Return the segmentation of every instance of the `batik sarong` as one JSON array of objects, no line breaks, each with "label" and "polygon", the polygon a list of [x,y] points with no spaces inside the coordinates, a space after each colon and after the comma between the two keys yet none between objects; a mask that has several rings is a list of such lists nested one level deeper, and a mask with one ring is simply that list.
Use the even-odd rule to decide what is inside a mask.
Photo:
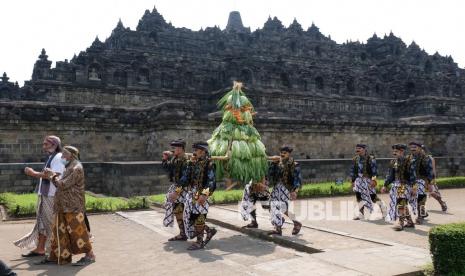
[{"label": "batik sarong", "polygon": [[15,245],[21,248],[26,248],[31,249],[36,248],[38,244],[39,234],[43,235],[47,237],[46,248],[48,248],[52,235],[53,215],[53,211],[54,197],[39,195],[38,200],[36,206],[36,221],[34,227],[31,232],[26,235],[20,239],[14,242],[14,246]]},{"label": "batik sarong", "polygon": [[[168,190],[166,197],[164,206],[165,210],[165,216],[163,220],[163,225],[167,227],[172,227],[175,217],[175,213],[179,212],[178,211],[174,209],[181,208],[183,207],[178,205],[183,204],[184,204],[185,199],[186,195],[187,192],[183,189],[179,195],[179,196],[174,202],[170,201],[169,196],[171,193],[176,192],[176,185],[172,184]],[[181,213],[182,215],[182,210]]]},{"label": "batik sarong", "polygon": [[241,207],[240,209],[242,218],[246,221],[250,219],[250,214],[256,209],[255,205],[258,200],[261,203],[262,207],[269,210],[270,198],[270,192],[266,189],[262,191],[254,191],[254,187],[252,183],[250,183],[245,186],[243,196],[241,203]]},{"label": "batik sarong", "polygon": [[412,191],[413,187],[409,185],[402,184],[398,181],[394,181],[392,185],[389,194],[390,200],[388,216],[386,218],[387,221],[394,221],[398,218],[397,209],[397,199],[406,199],[411,206],[413,215],[417,213],[417,200],[418,196],[416,195],[412,196]]},{"label": "batik sarong", "polygon": [[371,187],[371,179],[366,177],[360,176],[356,178],[354,185],[353,191],[356,192],[360,193],[361,197],[361,201],[358,203],[362,206],[367,208],[371,213],[373,210],[373,203],[370,194],[376,194],[376,191],[374,187]]},{"label": "batik sarong", "polygon": [[55,214],[55,219],[53,227],[53,236],[51,244],[51,251],[48,259],[52,261],[57,261],[58,264],[65,264],[70,263],[73,255],[85,253],[88,253],[93,249],[89,240],[89,236],[85,222],[84,213],[61,213]]},{"label": "batik sarong", "polygon": [[186,236],[190,239],[194,238],[198,234],[195,229],[196,224],[205,224],[206,217],[208,213],[209,204],[207,200],[204,205],[200,205],[195,199],[196,191],[194,188],[193,190],[186,193],[185,200],[183,217],[184,221]]},{"label": "batik sarong", "polygon": [[273,226],[281,227],[284,222],[283,215],[288,212],[290,197],[290,192],[282,183],[278,183],[273,189],[271,193],[270,206],[271,218],[271,222]]}]

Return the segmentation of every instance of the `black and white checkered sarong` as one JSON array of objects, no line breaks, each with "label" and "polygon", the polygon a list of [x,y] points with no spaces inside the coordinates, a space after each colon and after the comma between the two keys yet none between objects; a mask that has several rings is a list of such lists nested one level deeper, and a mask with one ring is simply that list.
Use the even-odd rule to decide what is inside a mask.
[{"label": "black and white checkered sarong", "polygon": [[392,185],[389,193],[390,201],[388,215],[386,218],[386,221],[394,221],[396,220],[398,216],[397,211],[397,199],[407,199],[410,206],[411,206],[412,212],[415,216],[417,212],[417,206],[418,192],[416,196],[412,196],[412,187],[409,185],[405,185],[405,188],[403,193],[401,195],[398,191],[401,185],[400,181],[395,181]]},{"label": "black and white checkered sarong", "polygon": [[259,201],[263,207],[268,206],[269,206],[270,198],[270,194],[268,190],[265,190],[261,192],[253,192],[252,190],[252,186],[253,184],[251,182],[245,186],[240,209],[242,218],[245,220],[249,220],[250,218],[250,214],[254,209],[255,211],[255,201]]},{"label": "black and white checkered sarong", "polygon": [[184,203],[185,203],[183,215],[185,229],[186,235],[189,239],[192,239],[195,235],[194,222],[191,218],[192,215],[199,214],[208,214],[208,210],[209,206],[208,200],[205,204],[206,205],[201,205],[196,202],[194,202],[194,196],[196,192],[195,188],[193,190],[186,193],[186,195]]},{"label": "black and white checkered sarong", "polygon": [[372,202],[370,194],[376,194],[376,190],[375,189],[371,187],[371,179],[366,177],[360,176],[356,178],[354,185],[353,191],[355,192],[359,192],[361,195],[361,200],[360,204],[369,209],[370,212],[374,211],[373,210],[373,202]]},{"label": "black and white checkered sarong", "polygon": [[288,211],[290,198],[290,192],[282,183],[278,183],[273,189],[271,193],[270,206],[271,217],[271,221],[272,225],[281,227],[284,221],[282,216]]},{"label": "black and white checkered sarong", "polygon": [[178,198],[173,202],[169,200],[169,194],[175,192],[176,190],[176,184],[173,183],[169,188],[165,198],[165,202],[164,206],[165,210],[165,216],[163,220],[163,225],[167,227],[172,227],[174,224],[174,216],[173,211],[175,204],[180,203],[184,203],[187,192],[184,190],[182,190]]}]

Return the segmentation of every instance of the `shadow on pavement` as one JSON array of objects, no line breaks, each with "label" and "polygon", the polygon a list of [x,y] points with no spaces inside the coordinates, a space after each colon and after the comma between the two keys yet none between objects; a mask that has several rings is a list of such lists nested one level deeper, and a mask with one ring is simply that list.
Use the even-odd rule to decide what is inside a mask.
[{"label": "shadow on pavement", "polygon": [[186,250],[193,241],[185,242],[186,241],[166,242],[164,246],[164,250],[178,254],[189,254],[191,257],[199,259],[199,261],[204,263],[213,262],[219,260],[223,260],[223,255],[234,254],[240,254],[258,257],[265,255],[272,254],[275,250],[276,245],[272,243],[266,243],[266,245],[258,246],[256,241],[250,243],[250,238],[244,235],[234,235],[229,237],[214,239],[213,238],[204,249],[194,251]]},{"label": "shadow on pavement", "polygon": [[[10,266],[11,269],[19,275],[22,275],[21,271],[32,271],[30,272],[40,271],[34,274],[38,276],[53,275],[74,275],[78,273],[82,269],[86,266],[72,266],[71,264],[61,265],[56,265],[52,264],[48,265],[39,265],[33,264],[40,261],[45,257],[41,256],[42,257],[24,258],[13,259],[9,261],[19,262],[14,265]],[[24,265],[27,265],[27,268],[17,268]]]}]

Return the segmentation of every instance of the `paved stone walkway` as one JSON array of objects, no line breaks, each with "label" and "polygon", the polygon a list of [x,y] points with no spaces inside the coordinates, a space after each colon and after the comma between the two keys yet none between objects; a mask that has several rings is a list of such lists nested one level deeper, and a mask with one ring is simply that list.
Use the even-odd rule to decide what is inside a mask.
[{"label": "paved stone walkway", "polygon": [[[95,239],[93,244],[97,257],[97,262],[84,268],[65,266],[41,266],[33,265],[33,260],[21,258],[19,249],[13,246],[11,242],[29,231],[34,223],[30,220],[0,223],[0,259],[4,261],[20,275],[130,275],[194,274],[202,272],[207,275],[281,275],[290,273],[296,275],[391,275],[413,273],[420,270],[430,259],[427,247],[427,232],[432,225],[456,221],[465,221],[465,208],[461,203],[465,193],[465,189],[442,191],[450,206],[450,210],[446,215],[439,211],[439,206],[431,200],[428,204],[430,215],[428,224],[400,233],[394,232],[389,224],[380,223],[376,218],[376,213],[369,221],[335,220],[339,215],[340,204],[347,204],[353,197],[344,197],[321,199],[324,207],[330,201],[334,209],[333,214],[325,219],[315,220],[311,217],[303,218],[304,227],[301,234],[295,237],[290,235],[292,225],[286,225],[283,237],[267,241],[262,239],[265,230],[271,229],[267,212],[260,213],[259,221],[261,230],[255,230],[251,233],[242,233],[241,226],[247,224],[240,218],[235,205],[211,207],[209,217],[213,222],[217,222],[218,233],[205,250],[193,252],[186,250],[188,242],[167,242],[168,238],[177,233],[175,228],[162,227],[162,210],[127,212],[110,215],[94,215],[89,218]],[[298,202],[296,206],[303,209],[315,200]]]},{"label": "paved stone walkway", "polygon": [[[95,239],[93,245],[97,258],[97,262],[86,267],[61,266],[49,265],[42,266],[34,265],[40,258],[25,259],[20,257],[21,251],[13,246],[11,241],[31,229],[32,220],[10,223],[1,223],[0,228],[0,258],[4,261],[20,275],[146,275],[194,275],[201,272],[205,275],[259,275],[280,275],[291,272],[297,275],[309,275],[307,271],[314,271],[313,275],[366,275],[355,270],[335,265],[329,262],[312,257],[316,254],[309,254],[282,247],[270,242],[260,240],[222,227],[218,227],[218,233],[205,250],[192,252],[186,250],[188,242],[166,242],[167,238],[177,233],[176,229],[166,228],[161,225],[162,214],[156,211],[125,212],[120,215],[101,215],[89,217]],[[74,261],[82,257],[76,256]]]},{"label": "paved stone walkway", "polygon": [[[350,235],[361,236],[365,238],[384,241],[388,243],[398,243],[421,248],[428,249],[428,232],[432,226],[449,223],[465,221],[465,204],[463,204],[463,198],[465,198],[465,189],[443,189],[442,193],[449,207],[448,212],[442,212],[440,207],[436,200],[432,198],[428,198],[426,206],[429,216],[423,225],[418,225],[413,229],[407,229],[400,233],[392,230],[392,223],[387,223],[380,219],[381,215],[378,206],[375,206],[375,211],[371,216],[367,214],[367,220],[357,221],[352,220],[353,212],[348,206],[355,206],[355,196],[333,197],[304,200],[299,200],[295,202],[293,209],[300,221],[303,221],[306,226],[316,229],[327,229],[332,232],[344,233]],[[268,211],[264,211],[258,208],[258,214],[263,216],[259,218],[260,227],[269,227]],[[230,205],[218,206],[221,208],[237,211],[239,206],[237,205]],[[380,194],[380,198],[384,200],[386,204],[389,204],[388,194]],[[236,219],[241,220],[239,215]],[[243,221],[243,225],[247,224]]]},{"label": "paved stone walkway", "polygon": [[[421,270],[424,265],[431,261],[428,250],[424,248],[411,246],[386,240],[358,235],[326,228],[315,227],[303,220],[304,226],[300,234],[296,236],[291,236],[292,224],[286,223],[284,228],[282,237],[274,237],[274,242],[283,246],[296,249],[302,251],[301,246],[319,249],[321,253],[310,254],[311,257],[320,260],[325,261],[335,266],[344,267],[350,271],[354,270],[360,273],[371,275],[392,275],[409,273],[413,273]],[[212,220],[219,217],[223,223],[229,224],[228,228],[244,231],[238,228],[245,223],[238,221],[237,212],[223,207],[213,207],[210,211]],[[271,229],[268,223],[262,223],[261,229],[245,230],[248,232],[264,232]],[[267,217],[261,217],[263,220],[268,221]]]}]

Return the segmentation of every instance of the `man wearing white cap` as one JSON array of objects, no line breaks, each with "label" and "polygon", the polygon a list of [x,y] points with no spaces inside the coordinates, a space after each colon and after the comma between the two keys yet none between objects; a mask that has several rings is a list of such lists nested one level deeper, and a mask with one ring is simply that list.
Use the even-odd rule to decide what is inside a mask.
[{"label": "man wearing white cap", "polygon": [[26,175],[39,179],[39,184],[36,189],[38,195],[38,199],[36,209],[37,216],[36,219],[36,223],[32,231],[22,238],[14,242],[15,245],[21,248],[36,248],[26,254],[22,254],[23,257],[28,257],[41,256],[45,255],[45,250],[46,244],[50,241],[52,234],[53,212],[54,196],[57,188],[52,184],[50,182],[44,173],[44,170],[48,168],[57,174],[62,175],[65,168],[61,161],[62,151],[61,141],[59,137],[51,135],[52,136],[46,136],[42,145],[43,150],[48,154],[48,158],[42,171],[36,171],[29,167],[26,167],[24,171]]}]

